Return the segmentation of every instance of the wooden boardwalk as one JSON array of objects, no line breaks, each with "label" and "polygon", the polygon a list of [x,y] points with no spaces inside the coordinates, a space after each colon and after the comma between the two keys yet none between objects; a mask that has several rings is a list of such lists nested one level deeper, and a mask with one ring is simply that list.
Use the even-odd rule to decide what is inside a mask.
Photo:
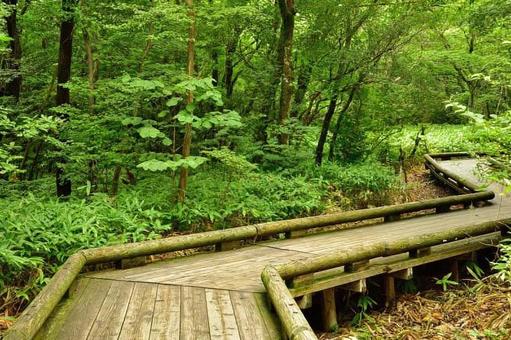
[{"label": "wooden boardwalk", "polygon": [[[440,214],[432,214],[403,219],[394,222],[378,223],[356,228],[313,234],[305,237],[264,242],[230,251],[205,253],[155,262],[144,266],[121,270],[108,270],[81,274],[70,290],[68,298],[63,299],[39,332],[37,339],[250,339],[279,339],[282,333],[278,320],[269,307],[260,277],[263,268],[268,264],[276,264],[313,257],[335,251],[349,251],[354,248],[368,246],[377,242],[423,236],[450,229],[511,217],[511,199],[499,196],[483,207],[457,210]],[[430,262],[485,247],[500,240],[500,233],[479,236],[480,242],[457,241],[457,246],[440,245],[432,248]],[[477,161],[470,159],[457,160],[441,161],[442,165],[474,182],[481,183],[475,172]],[[371,260],[370,275],[376,275],[389,270],[389,265],[407,262],[403,254]],[[343,282],[359,279],[348,275]],[[307,292],[296,292],[295,296],[303,295]],[[499,187],[491,186],[492,190],[499,191]],[[403,266],[414,267],[412,262]]]}]

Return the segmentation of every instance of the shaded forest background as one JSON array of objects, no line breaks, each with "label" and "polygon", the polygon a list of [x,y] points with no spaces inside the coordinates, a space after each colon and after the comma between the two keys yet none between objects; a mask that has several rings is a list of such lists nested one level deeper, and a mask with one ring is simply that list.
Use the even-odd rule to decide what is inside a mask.
[{"label": "shaded forest background", "polygon": [[4,0],[0,9],[2,15],[0,93],[0,221],[3,234],[0,243],[0,309],[17,313],[64,259],[77,249],[154,238],[180,232],[207,230],[344,209],[361,208],[407,200],[410,172],[424,153],[439,151],[483,151],[506,159],[511,146],[511,2],[507,0],[418,0],[414,1],[356,0],[200,0],[132,0],[128,1],[66,0]]}]

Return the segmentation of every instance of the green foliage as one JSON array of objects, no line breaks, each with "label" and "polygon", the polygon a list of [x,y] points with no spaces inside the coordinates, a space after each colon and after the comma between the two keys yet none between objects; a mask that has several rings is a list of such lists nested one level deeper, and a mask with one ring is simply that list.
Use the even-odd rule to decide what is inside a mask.
[{"label": "green foliage", "polygon": [[[2,222],[2,237],[0,241],[0,296],[6,294],[9,286],[18,286],[22,289],[31,288],[23,294],[25,299],[32,298],[46,277],[51,276],[59,264],[63,263],[71,254],[80,249],[158,238],[162,233],[171,230],[171,225],[162,223],[158,213],[152,208],[145,207],[144,202],[133,196],[121,200],[113,201],[102,195],[93,196],[89,201],[76,199],[65,203],[60,202],[56,199],[37,197],[31,194],[18,200],[0,200],[0,218]],[[24,286],[33,281],[33,277],[37,278],[35,285]]]},{"label": "green foliage", "polygon": [[492,263],[492,268],[497,272],[496,277],[503,282],[510,283],[511,281],[511,242],[508,240],[502,240],[499,251],[499,258],[496,262]]},{"label": "green foliage", "polygon": [[341,198],[341,205],[351,207],[349,206],[366,207],[369,205],[375,205],[386,204],[393,192],[399,188],[399,183],[398,178],[394,173],[392,169],[379,163],[370,160],[362,163],[348,164],[342,164],[325,162],[319,167],[312,162],[303,163],[296,169],[287,171],[294,175],[298,174],[303,175],[313,181],[318,181],[326,186],[336,195]]},{"label": "green foliage", "polygon": [[353,326],[360,326],[362,322],[362,321],[366,320],[371,321],[373,320],[371,316],[368,313],[369,310],[374,307],[377,303],[377,302],[367,295],[360,295],[357,302],[357,306],[358,310],[351,322]]},{"label": "green foliage", "polygon": [[452,273],[449,273],[445,275],[440,279],[436,279],[435,283],[438,285],[440,285],[442,287],[443,291],[447,291],[450,286],[454,286],[460,284],[457,282],[449,279],[452,275]]}]

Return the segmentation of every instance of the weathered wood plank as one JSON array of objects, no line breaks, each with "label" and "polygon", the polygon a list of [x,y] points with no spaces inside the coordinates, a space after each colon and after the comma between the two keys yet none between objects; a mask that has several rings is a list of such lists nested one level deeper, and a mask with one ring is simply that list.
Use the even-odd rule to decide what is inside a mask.
[{"label": "weathered wood plank", "polygon": [[266,326],[264,320],[258,312],[258,306],[254,293],[234,291],[230,291],[230,295],[237,324],[240,338],[244,340],[259,339],[267,340],[271,339],[266,329]]},{"label": "weathered wood plank", "polygon": [[229,340],[234,339],[240,339],[238,328],[233,308],[230,297],[229,292],[225,290],[205,289],[207,305],[209,327],[211,339],[224,339]]},{"label": "weathered wood plank", "polygon": [[179,286],[162,285],[158,285],[157,295],[155,305],[150,338],[152,340],[178,340],[180,337],[180,326],[181,304],[181,299],[180,295],[181,289]]},{"label": "weathered wood plank", "polygon": [[130,301],[126,313],[119,338],[121,340],[139,340],[149,339],[150,335],[157,290],[157,284],[140,283],[136,283],[134,287]]},{"label": "weathered wood plank", "polygon": [[33,340],[48,340],[57,338],[59,331],[61,330],[68,319],[71,311],[79,301],[80,297],[86,292],[88,284],[93,280],[86,278],[76,279],[76,281],[73,285],[73,294],[62,300],[50,317],[39,331]]},{"label": "weathered wood plank", "polygon": [[205,289],[201,288],[185,287],[181,287],[181,324],[180,339],[185,340],[210,340],[210,334],[206,301]]},{"label": "weathered wood plank", "polygon": [[253,294],[258,307],[257,311],[258,311],[264,321],[268,335],[269,335],[270,339],[279,339],[283,338],[283,330],[281,326],[281,323],[276,314],[274,313],[266,294],[262,294]]},{"label": "weathered wood plank", "polygon": [[91,280],[85,289],[84,293],[79,297],[73,309],[69,313],[66,321],[58,332],[56,338],[59,339],[87,339],[93,322],[96,318],[104,300],[111,286],[111,282],[100,280]]},{"label": "weathered wood plank", "polygon": [[93,324],[88,339],[95,339],[99,340],[110,339],[117,339],[120,335],[126,312],[134,287],[134,283],[128,282],[120,282],[112,281],[111,286],[96,319]]}]

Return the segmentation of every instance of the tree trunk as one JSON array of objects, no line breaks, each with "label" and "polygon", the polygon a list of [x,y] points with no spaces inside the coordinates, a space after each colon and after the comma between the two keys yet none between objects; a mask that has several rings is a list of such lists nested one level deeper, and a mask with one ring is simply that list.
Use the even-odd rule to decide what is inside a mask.
[{"label": "tree trunk", "polygon": [[122,168],[120,165],[117,165],[114,170],[113,178],[112,179],[112,183],[111,196],[116,196],[118,193],[118,191],[120,179]]},{"label": "tree trunk", "polygon": [[226,90],[226,96],[229,100],[232,96],[234,88],[234,66],[233,57],[237,47],[238,39],[237,37],[232,37],[234,38],[230,39],[226,46],[225,66],[224,75],[224,86]]},{"label": "tree trunk", "polygon": [[88,88],[89,86],[88,101],[89,113],[92,114],[94,113],[95,99],[94,90],[95,92],[95,80],[96,68],[95,70],[96,63],[94,59],[93,50],[91,40],[88,31],[84,28],[83,30],[84,46],[86,53],[87,58],[88,76]]},{"label": "tree trunk", "polygon": [[219,84],[220,78],[219,80],[219,75],[218,58],[219,60],[218,52],[215,50],[213,50],[211,56],[213,65],[212,66],[212,78],[215,86],[218,86]]},{"label": "tree trunk", "polygon": [[331,121],[336,109],[337,105],[338,95],[336,94],[331,98],[327,112],[324,118],[322,128],[318,142],[316,150],[316,164],[321,165],[323,157],[324,146],[326,142]]},{"label": "tree trunk", "polygon": [[[280,36],[278,49],[278,63],[281,70],[281,87],[279,111],[279,125],[282,126],[287,123],[291,106],[291,101],[293,93],[293,78],[292,55],[292,51],[294,27],[294,17],[295,15],[294,0],[279,0],[279,6],[282,20],[281,25]],[[287,132],[283,132],[278,136],[279,144],[288,144],[289,140],[289,136]]]},{"label": "tree trunk", "polygon": [[[196,28],[196,16],[193,3],[193,0],[186,0],[186,4],[188,8],[188,15],[190,18],[189,36],[187,54],[187,73],[190,77],[194,75],[195,59],[195,50]],[[178,202],[182,203],[185,199],[188,175],[188,167],[181,167],[180,172],[178,195]],[[192,128],[191,124],[186,124],[185,129],[185,133],[183,139],[182,153],[183,159],[186,159],[190,154],[192,139]],[[189,90],[186,100],[186,104],[191,104],[193,101],[193,93]]]},{"label": "tree trunk", "polygon": [[4,4],[12,6],[9,16],[5,18],[6,22],[6,28],[8,35],[11,39],[10,44],[10,51],[9,56],[2,66],[3,69],[9,70],[12,75],[9,75],[9,79],[5,83],[0,90],[0,96],[12,96],[18,101],[20,96],[22,79],[19,68],[20,68],[20,63],[22,52],[19,31],[17,27],[17,8],[18,0],[3,0]]},{"label": "tree trunk", "polygon": [[[69,81],[71,76],[72,50],[74,23],[74,11],[77,0],[62,0],[62,8],[64,16],[61,23],[60,30],[60,36],[59,55],[57,75],[57,84],[56,105],[58,106],[68,104],[70,103],[70,97],[69,90],[64,85]],[[71,193],[71,182],[68,178],[64,178],[64,169],[59,165],[56,170],[56,177],[57,197],[68,197]],[[65,115],[61,118],[66,119],[69,118]],[[66,160],[60,159],[61,164]]]},{"label": "tree trunk", "polygon": [[294,102],[294,107],[291,113],[291,117],[298,117],[299,108],[303,101],[305,97],[311,77],[312,69],[311,65],[303,65],[300,70],[297,81],[297,89],[295,93]]},{"label": "tree trunk", "polygon": [[357,85],[354,85],[351,90],[348,99],[338,116],[334,129],[333,135],[330,144],[329,155],[328,157],[329,161],[333,161],[335,157],[335,146],[338,136],[339,131],[341,126],[342,120],[351,105],[353,99],[358,87]]}]

